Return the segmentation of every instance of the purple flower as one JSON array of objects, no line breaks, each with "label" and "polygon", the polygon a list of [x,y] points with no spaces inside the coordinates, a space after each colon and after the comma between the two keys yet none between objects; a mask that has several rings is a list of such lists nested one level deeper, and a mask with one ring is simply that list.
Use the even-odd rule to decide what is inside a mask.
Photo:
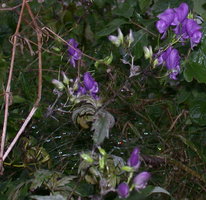
[{"label": "purple flower", "polygon": [[171,25],[175,25],[177,26],[184,21],[187,17],[189,12],[189,8],[187,4],[185,3],[181,3],[179,7],[178,8],[174,8],[175,16],[173,22],[172,21]]},{"label": "purple flower", "polygon": [[89,72],[86,72],[84,75],[83,79],[84,81],[85,88],[92,93],[96,93],[94,94],[98,93],[99,90],[98,85],[98,84],[94,79]]},{"label": "purple flower", "polygon": [[133,182],[135,186],[135,188],[137,191],[141,189],[144,189],[147,185],[149,178],[150,180],[151,174],[148,172],[143,172],[139,173],[134,179]]},{"label": "purple flower", "polygon": [[81,59],[81,54],[82,54],[80,50],[77,48],[78,44],[76,40],[72,38],[72,40],[71,38],[68,42],[68,53],[70,57],[70,63],[73,67],[77,67],[76,66],[77,61]]},{"label": "purple flower", "polygon": [[127,198],[129,195],[129,187],[127,183],[124,182],[120,184],[117,189],[117,192],[120,198]]},{"label": "purple flower", "polygon": [[85,87],[84,87],[79,84],[79,86],[77,92],[78,95],[85,95],[87,91],[86,91]]},{"label": "purple flower", "polygon": [[180,58],[178,50],[171,47],[168,48],[168,49],[161,54],[158,58],[158,64],[165,64],[168,70],[170,71],[170,76],[169,74],[170,79],[176,80],[177,78],[175,77],[179,74],[180,70]]},{"label": "purple flower", "polygon": [[140,160],[140,152],[139,148],[135,147],[137,148],[134,148],[133,152],[131,153],[130,157],[127,162],[127,165],[134,168],[135,170],[139,170],[137,169],[139,168],[141,163]]},{"label": "purple flower", "polygon": [[98,99],[99,98],[97,94],[99,91],[98,83],[96,82],[89,72],[85,72],[87,73],[84,73],[83,78],[83,84],[79,84],[78,87],[77,94],[81,95],[85,95],[87,94],[91,96],[95,99]]},{"label": "purple flower", "polygon": [[173,9],[166,9],[165,11],[157,16],[159,19],[156,24],[156,28],[158,29],[159,33],[163,33],[162,39],[166,34],[166,32],[173,21],[175,17],[175,13]]},{"label": "purple flower", "polygon": [[185,30],[190,39],[191,47],[192,48],[200,42],[202,37],[202,32],[200,32],[201,28],[201,26],[199,26],[195,20],[191,19],[186,19],[184,24],[185,26]]},{"label": "purple flower", "polygon": [[167,9],[162,13],[158,15],[159,20],[158,20],[156,24],[156,28],[158,29],[159,33],[163,34],[162,37],[163,39],[166,35],[166,32],[170,26],[176,26],[172,29],[176,35],[180,36],[180,41],[184,42],[186,39],[190,39],[191,47],[192,48],[198,44],[201,40],[202,36],[201,28],[197,23],[195,20],[187,18],[189,12],[189,8],[187,4],[182,2],[178,8],[171,9]]}]

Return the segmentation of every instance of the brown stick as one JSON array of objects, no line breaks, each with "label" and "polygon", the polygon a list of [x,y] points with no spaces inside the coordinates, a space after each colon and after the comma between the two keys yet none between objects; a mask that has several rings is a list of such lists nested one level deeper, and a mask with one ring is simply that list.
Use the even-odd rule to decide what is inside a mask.
[{"label": "brown stick", "polygon": [[21,9],[20,14],[17,25],[16,30],[13,36],[13,44],[11,60],[10,66],[9,73],[6,90],[5,95],[5,105],[4,118],[2,134],[1,142],[0,157],[0,174],[2,174],[3,170],[3,158],[5,142],[7,126],[8,118],[8,111],[10,95],[11,83],[13,72],[15,58],[17,42],[17,35],[19,34],[20,24],[21,26],[22,17],[25,6],[26,0],[23,0],[22,4],[22,8]]},{"label": "brown stick", "polygon": [[32,118],[36,111],[39,105],[40,99],[41,101],[42,87],[42,33],[36,21],[28,3],[26,1],[26,6],[33,23],[35,27],[36,32],[37,32],[38,50],[38,85],[37,98],[29,114],[25,120],[23,124],[19,130],[17,134],[9,146],[3,157],[3,161],[4,161],[13,148],[16,143],[21,135]]},{"label": "brown stick", "polygon": [[181,116],[185,113],[187,112],[184,110],[176,117],[176,118],[173,122],[168,131],[168,132],[172,131],[172,130]]},{"label": "brown stick", "polygon": [[[17,5],[18,6],[4,8],[0,8],[0,11],[12,11],[22,6],[23,4],[24,3]],[[31,2],[29,0],[26,2]]]}]

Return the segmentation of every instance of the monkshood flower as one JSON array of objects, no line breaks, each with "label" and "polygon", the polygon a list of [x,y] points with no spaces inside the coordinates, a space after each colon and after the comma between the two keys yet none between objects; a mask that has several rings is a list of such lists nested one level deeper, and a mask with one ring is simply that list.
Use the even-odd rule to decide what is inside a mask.
[{"label": "monkshood flower", "polygon": [[86,72],[83,77],[84,84],[87,91],[91,91],[90,92],[95,94],[98,93],[99,90],[98,85],[98,84],[94,79],[89,72]]},{"label": "monkshood flower", "polygon": [[176,29],[178,29],[181,23],[185,20],[188,15],[189,11],[189,8],[187,4],[186,3],[182,3],[178,8],[171,9],[171,8],[166,9],[165,11],[157,16],[159,19],[156,24],[156,28],[158,29],[159,33],[163,34],[162,38],[164,38],[166,34],[166,32],[171,25],[173,26],[177,26]]},{"label": "monkshood flower", "polygon": [[178,8],[170,9],[172,8],[167,9],[162,13],[158,15],[159,20],[158,20],[156,24],[156,28],[158,29],[159,33],[163,34],[162,37],[163,39],[166,35],[166,33],[169,27],[172,26],[174,27],[173,30],[176,35],[180,37],[180,41],[184,42],[186,39],[190,39],[191,47],[193,50],[193,47],[197,45],[201,40],[202,37],[201,26],[199,26],[195,20],[191,19],[188,18],[189,10],[189,6],[185,3],[181,3],[179,7]]},{"label": "monkshood flower", "polygon": [[162,13],[157,16],[159,19],[156,24],[156,28],[158,29],[159,33],[163,34],[162,38],[164,38],[166,36],[166,32],[171,24],[174,20],[175,16],[175,14],[174,10],[169,8],[170,9],[167,9]]},{"label": "monkshood flower", "polygon": [[68,41],[68,53],[70,57],[70,64],[74,67],[76,67],[77,61],[81,59],[82,53],[77,47],[78,47],[78,44],[76,40],[72,38]]},{"label": "monkshood flower", "polygon": [[129,195],[129,187],[127,183],[124,182],[120,184],[119,185],[117,188],[117,192],[119,196],[119,198],[127,198]]},{"label": "monkshood flower", "polygon": [[136,170],[138,170],[140,166],[141,163],[140,158],[140,152],[139,148],[135,147],[137,148],[134,148],[133,152],[131,153],[130,157],[127,162],[127,165],[131,167]]},{"label": "monkshood flower", "polygon": [[117,47],[118,47],[122,44],[123,44],[124,37],[120,28],[118,28],[118,36],[111,35],[107,38]]},{"label": "monkshood flower", "polygon": [[171,25],[175,25],[177,26],[184,21],[187,17],[189,12],[189,8],[187,4],[185,3],[181,3],[179,7],[178,8],[174,8],[174,19],[171,24]]},{"label": "monkshood flower", "polygon": [[98,84],[94,79],[89,72],[85,72],[87,73],[84,73],[83,78],[83,82],[82,86],[80,83],[79,85],[77,93],[80,95],[84,95],[87,94],[91,96],[95,99],[98,99],[97,92],[98,94],[99,90]]},{"label": "monkshood flower", "polygon": [[181,34],[185,34],[186,38],[188,36],[190,38],[191,48],[192,48],[200,42],[202,37],[201,26],[199,26],[195,20],[191,19],[186,19],[184,23],[185,28],[184,26],[183,29],[184,27],[183,31],[186,31]]},{"label": "monkshood flower", "polygon": [[134,179],[133,182],[136,190],[138,191],[145,188],[146,187],[149,180],[151,176],[152,175],[148,172],[143,172],[139,173]]},{"label": "monkshood flower", "polygon": [[165,64],[167,68],[170,72],[169,76],[170,78],[171,79],[176,80],[177,78],[176,76],[179,74],[180,70],[180,58],[178,50],[171,47],[168,48],[168,49],[161,54],[158,58],[158,62],[159,66],[161,64]]}]

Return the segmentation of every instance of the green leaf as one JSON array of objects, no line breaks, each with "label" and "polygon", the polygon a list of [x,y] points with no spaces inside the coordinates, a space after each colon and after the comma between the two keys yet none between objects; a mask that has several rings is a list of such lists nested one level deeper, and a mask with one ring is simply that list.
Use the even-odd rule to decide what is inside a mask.
[{"label": "green leaf", "polygon": [[[155,0],[154,3],[153,7],[151,8],[156,12],[154,13],[159,13],[164,11],[165,9],[170,8],[178,7],[183,1],[181,0],[174,0],[170,1],[160,0]],[[192,9],[193,5],[192,7],[193,3],[192,0],[184,0],[185,3],[189,3],[187,4],[190,5],[190,9]]]},{"label": "green leaf", "polygon": [[154,188],[150,193],[149,195],[153,194],[154,193],[161,193],[166,194],[170,196],[172,195],[166,190],[165,189],[158,186],[157,186],[155,187]]},{"label": "green leaf", "polygon": [[68,188],[71,188],[71,191],[74,191],[74,193],[79,195],[83,197],[87,197],[93,194],[94,190],[93,192],[93,187],[92,185],[85,182],[81,182],[77,184],[77,182],[72,182],[66,185],[70,187]]},{"label": "green leaf", "polygon": [[178,96],[177,94],[176,100],[178,104],[185,103],[183,102],[187,101],[187,99],[191,96],[191,92],[185,88],[183,87],[184,88],[180,88],[179,91]]},{"label": "green leaf", "polygon": [[94,134],[93,137],[94,143],[99,144],[101,144],[104,140],[104,139],[109,137],[109,130],[112,126],[113,127],[115,121],[113,116],[108,112],[104,110],[101,110],[95,114],[95,119],[92,125],[92,130],[94,130]]},{"label": "green leaf", "polygon": [[137,2],[132,0],[129,0],[125,1],[126,2],[120,4],[119,2],[118,7],[119,8],[114,9],[113,14],[119,16],[126,17],[124,18],[129,18],[133,15],[134,9],[135,5],[136,7]]},{"label": "green leaf", "polygon": [[186,80],[186,81],[190,82],[194,79],[198,81],[200,83],[206,83],[206,24],[203,24],[202,30],[203,34],[202,40],[200,44],[198,44],[198,50],[194,50],[190,55],[188,62],[186,62],[185,67],[184,76]]},{"label": "green leaf", "polygon": [[41,187],[41,186],[45,180],[47,180],[51,178],[53,173],[52,171],[46,170],[39,170],[35,172],[34,175],[34,180],[33,178],[32,183],[30,189],[31,190],[33,191],[40,187]]},{"label": "green leaf", "polygon": [[187,67],[186,65],[186,70],[184,72],[184,76],[186,81],[190,82],[194,79],[195,79],[200,83],[206,83],[206,67],[205,65],[194,62],[190,62],[192,63],[188,63]]},{"label": "green leaf", "polygon": [[108,24],[106,26],[104,29],[98,32],[97,33],[97,37],[100,37],[107,36],[116,30],[117,30],[117,28],[124,24],[125,24],[129,23],[124,19],[118,18],[116,19],[115,19]]},{"label": "green leaf", "polygon": [[204,96],[196,98],[193,102],[192,100],[191,106],[189,111],[191,119],[192,119],[192,121],[202,126],[206,125],[206,107],[205,94]]},{"label": "green leaf", "polygon": [[198,0],[193,0],[194,7],[194,11],[200,15],[204,18],[205,21],[206,19],[206,10],[204,6],[203,5],[205,4],[205,0],[200,0],[196,1]]},{"label": "green leaf", "polygon": [[152,1],[150,0],[138,0],[141,11],[143,12],[147,11],[148,7],[149,8]]}]

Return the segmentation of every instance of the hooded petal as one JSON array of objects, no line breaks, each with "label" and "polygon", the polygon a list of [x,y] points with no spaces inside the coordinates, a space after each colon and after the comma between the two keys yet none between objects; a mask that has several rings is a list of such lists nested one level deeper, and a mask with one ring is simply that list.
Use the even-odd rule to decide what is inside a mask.
[{"label": "hooded petal", "polygon": [[137,190],[144,189],[146,187],[149,180],[151,176],[152,175],[148,172],[143,172],[139,173],[134,179],[133,182],[135,186],[136,191]]},{"label": "hooded petal", "polygon": [[202,32],[198,31],[196,31],[196,33],[195,31],[190,39],[191,44],[191,48],[192,48],[199,43],[200,43],[202,36]]},{"label": "hooded petal", "polygon": [[201,27],[202,26],[199,26],[195,20],[191,19],[187,19],[186,22],[186,30],[189,36],[192,37],[193,33],[197,31],[200,31]]},{"label": "hooded petal", "polygon": [[[68,44],[68,51],[70,55],[74,55],[76,51],[75,49],[77,48],[78,44],[76,40],[72,38],[72,40],[71,38],[68,42],[69,46]],[[75,48],[72,48],[73,47]]]},{"label": "hooded petal", "polygon": [[86,72],[83,77],[84,81],[84,83],[86,90],[93,94],[94,94],[98,93],[99,89],[98,84],[94,79],[89,72]]},{"label": "hooded petal", "polygon": [[156,27],[159,32],[159,33],[163,34],[162,33],[166,32],[169,26],[170,25],[166,24],[168,23],[163,20],[158,20],[156,24]]},{"label": "hooded petal", "polygon": [[140,160],[140,152],[139,148],[135,147],[137,148],[134,148],[133,152],[131,153],[130,157],[127,162],[128,166],[133,167],[136,171],[138,169],[141,163]]},{"label": "hooded petal", "polygon": [[84,83],[85,86],[87,90],[88,90],[92,89],[95,81],[89,72],[86,72],[83,77]]},{"label": "hooded petal", "polygon": [[178,8],[174,8],[175,15],[174,20],[171,25],[178,25],[184,21],[188,15],[189,11],[189,8],[187,4],[185,3],[181,3],[179,7]]},{"label": "hooded petal", "polygon": [[157,16],[159,19],[164,20],[167,24],[168,26],[171,25],[172,21],[173,22],[175,15],[174,9],[168,8],[170,9],[167,9],[162,13]]},{"label": "hooded petal", "polygon": [[169,70],[176,69],[177,65],[179,65],[180,58],[179,53],[177,49],[172,49],[169,53],[166,60],[166,65],[168,69]]},{"label": "hooded petal", "polygon": [[80,83],[77,91],[77,94],[82,95],[86,94],[86,90],[82,85],[81,87]]},{"label": "hooded petal", "polygon": [[129,187],[127,183],[124,182],[120,184],[117,189],[117,192],[120,198],[127,198],[129,195]]},{"label": "hooded petal", "polygon": [[69,40],[68,43],[68,53],[70,57],[70,63],[74,68],[76,65],[76,61],[81,59],[82,52],[77,48],[78,44],[75,39],[73,39],[73,38]]}]

